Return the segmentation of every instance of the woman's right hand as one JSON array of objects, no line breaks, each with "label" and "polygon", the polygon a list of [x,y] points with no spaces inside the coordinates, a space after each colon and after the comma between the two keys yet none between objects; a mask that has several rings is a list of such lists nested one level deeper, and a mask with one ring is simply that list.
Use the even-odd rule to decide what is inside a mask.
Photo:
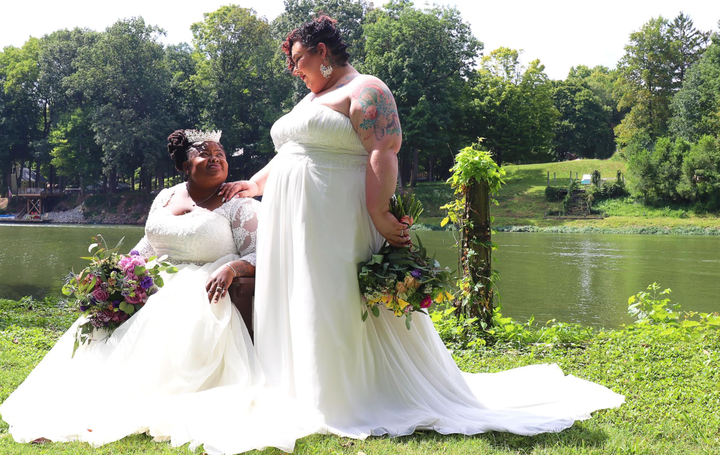
[{"label": "woman's right hand", "polygon": [[231,199],[234,197],[253,197],[259,194],[259,188],[256,182],[252,180],[242,180],[244,181],[239,181],[227,183],[220,189],[219,194],[223,199],[224,202]]}]

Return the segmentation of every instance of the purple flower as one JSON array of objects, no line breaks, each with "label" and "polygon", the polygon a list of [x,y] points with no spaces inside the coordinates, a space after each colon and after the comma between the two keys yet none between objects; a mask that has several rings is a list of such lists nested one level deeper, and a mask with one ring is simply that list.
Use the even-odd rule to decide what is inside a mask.
[{"label": "purple flower", "polygon": [[154,282],[151,276],[146,276],[141,280],[140,285],[142,289],[146,290],[153,286]]},{"label": "purple flower", "polygon": [[106,301],[109,297],[109,295],[107,291],[102,289],[103,288],[96,288],[92,293],[93,297],[99,301],[102,302]]},{"label": "purple flower", "polygon": [[129,254],[133,256],[138,256],[141,254],[138,251],[133,249],[134,250],[131,250]]},{"label": "purple flower", "polygon": [[80,311],[84,312],[85,311],[90,307],[86,305],[80,305],[79,307]]},{"label": "purple flower", "polygon": [[114,300],[112,303],[112,307],[114,308],[118,308],[121,302],[120,300]]},{"label": "purple flower", "polygon": [[419,278],[422,276],[422,272],[418,269],[416,269],[410,272],[410,274],[415,278]]}]

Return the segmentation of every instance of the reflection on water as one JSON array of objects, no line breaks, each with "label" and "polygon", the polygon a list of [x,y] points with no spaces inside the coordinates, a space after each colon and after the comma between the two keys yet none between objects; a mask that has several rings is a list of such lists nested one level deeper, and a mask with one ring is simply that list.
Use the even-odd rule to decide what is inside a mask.
[{"label": "reflection on water", "polygon": [[[686,236],[516,233],[498,233],[492,238],[500,247],[494,252],[495,266],[499,271],[500,280],[498,285],[504,314],[525,321],[533,314],[541,324],[551,319],[603,327],[615,327],[631,321],[626,312],[628,298],[655,282],[673,290],[671,297],[682,304],[682,309],[706,312],[720,311],[720,282],[717,278],[720,264],[720,238],[713,236]],[[421,232],[421,238],[429,250],[438,249],[438,260],[453,268],[457,260],[456,252],[447,247],[448,234],[439,232]]]},{"label": "reflection on water", "polygon": [[[540,323],[553,319],[602,327],[615,327],[631,321],[627,315],[627,299],[654,281],[674,290],[670,297],[682,304],[682,309],[706,312],[720,311],[720,279],[720,236],[689,236],[512,233],[498,233],[492,239],[500,246],[494,253],[500,278],[499,289],[504,314],[525,322],[533,314]],[[61,278],[72,268],[77,271],[87,264],[80,257],[85,256],[93,235],[101,233],[112,247],[123,235],[126,241],[121,251],[128,251],[143,235],[143,227],[113,226],[96,226],[0,225],[0,297],[17,299],[25,295],[40,297],[47,294],[59,294]],[[458,267],[454,236],[447,232],[419,232],[421,239],[430,252],[436,251],[438,261],[454,270]]]},{"label": "reflection on water", "polygon": [[0,225],[0,298],[17,299],[28,294],[38,298],[48,294],[60,295],[61,279],[72,269],[79,272],[88,262],[79,258],[88,255],[88,247],[92,242],[91,237],[100,233],[112,249],[122,237],[126,237],[120,251],[128,251],[137,243],[144,233],[143,227],[132,226],[82,225],[39,225],[35,224],[17,225]]}]

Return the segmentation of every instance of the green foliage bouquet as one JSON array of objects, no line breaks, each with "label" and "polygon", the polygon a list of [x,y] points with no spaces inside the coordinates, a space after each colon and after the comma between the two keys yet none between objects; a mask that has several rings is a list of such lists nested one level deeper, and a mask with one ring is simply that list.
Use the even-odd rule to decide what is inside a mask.
[{"label": "green foliage bouquet", "polygon": [[141,309],[151,295],[164,285],[161,272],[172,273],[177,272],[177,268],[165,261],[165,257],[152,257],[147,260],[134,250],[127,255],[117,252],[123,240],[118,243],[115,248],[109,249],[102,236],[98,235],[88,249],[94,256],[82,258],[89,260],[90,264],[78,274],[70,272],[62,289],[63,294],[72,298],[77,308],[87,320],[78,326],[73,355],[80,345],[91,342],[94,329],[105,329],[110,333],[128,319],[132,314]]},{"label": "green foliage bouquet", "polygon": [[[386,241],[378,252],[372,255],[370,262],[360,264],[359,283],[367,307],[362,316],[364,322],[367,318],[370,311],[377,318],[380,311],[380,306],[384,306],[398,316],[405,316],[407,329],[411,327],[412,314],[417,311],[427,315],[426,311],[434,302],[438,303],[453,297],[449,291],[453,273],[447,268],[442,268],[434,257],[430,258],[419,237],[416,238],[418,244],[400,248],[392,247]],[[422,204],[412,195],[403,196],[397,195],[391,199],[390,211],[398,220],[410,228],[418,219],[423,210]]]}]

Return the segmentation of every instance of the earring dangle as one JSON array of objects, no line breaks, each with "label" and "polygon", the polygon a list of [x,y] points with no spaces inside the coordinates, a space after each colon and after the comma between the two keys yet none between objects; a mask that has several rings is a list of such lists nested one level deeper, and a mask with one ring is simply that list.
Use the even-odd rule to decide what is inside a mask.
[{"label": "earring dangle", "polygon": [[323,60],[320,66],[320,71],[324,78],[329,79],[333,71],[333,67],[331,65],[327,66],[325,65]]}]

